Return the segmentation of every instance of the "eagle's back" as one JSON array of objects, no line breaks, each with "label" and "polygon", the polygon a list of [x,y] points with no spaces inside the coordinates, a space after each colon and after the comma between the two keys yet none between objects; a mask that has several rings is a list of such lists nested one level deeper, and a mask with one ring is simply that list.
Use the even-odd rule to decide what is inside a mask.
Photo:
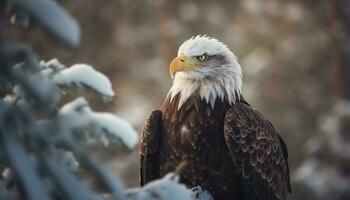
[{"label": "eagle's back", "polygon": [[231,107],[227,102],[223,102],[218,99],[215,103],[214,109],[198,96],[194,95],[183,104],[178,111],[179,96],[177,95],[171,100],[167,98],[161,109],[162,113],[162,125],[163,131],[160,147],[159,163],[161,176],[174,170],[182,161],[186,160],[188,164],[181,175],[181,181],[191,188],[199,185],[212,193],[215,199],[230,199],[234,196],[237,199],[242,199],[240,196],[242,190],[240,182],[242,176],[237,173],[225,142],[224,135],[224,120],[226,111]]}]

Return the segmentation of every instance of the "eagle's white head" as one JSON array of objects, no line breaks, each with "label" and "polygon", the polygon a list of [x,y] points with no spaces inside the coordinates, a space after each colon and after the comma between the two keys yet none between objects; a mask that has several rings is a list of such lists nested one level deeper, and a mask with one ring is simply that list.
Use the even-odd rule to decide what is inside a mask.
[{"label": "eagle's white head", "polygon": [[226,45],[214,38],[203,36],[196,36],[185,41],[179,48],[177,57],[170,63],[170,76],[174,79],[173,84],[168,94],[172,98],[178,94],[180,95],[180,99],[178,109],[180,109],[183,103],[192,95],[198,93],[202,99],[209,103],[214,107],[215,102],[218,98],[223,101],[225,100],[233,105],[240,96],[242,84],[242,71],[235,55]]}]

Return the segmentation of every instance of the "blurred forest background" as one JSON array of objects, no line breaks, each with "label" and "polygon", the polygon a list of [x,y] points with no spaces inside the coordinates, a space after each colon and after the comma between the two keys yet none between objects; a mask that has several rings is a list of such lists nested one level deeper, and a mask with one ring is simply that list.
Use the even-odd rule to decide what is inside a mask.
[{"label": "blurred forest background", "polygon": [[[171,80],[168,74],[169,61],[176,55],[178,46],[185,40],[194,35],[205,34],[217,38],[226,44],[239,58],[244,73],[243,94],[247,100],[270,120],[287,143],[292,174],[293,199],[350,199],[350,126],[350,107],[346,100],[350,100],[349,89],[349,71],[350,49],[348,31],[350,27],[350,3],[346,0],[234,0],[200,1],[180,0],[176,1],[164,0],[102,0],[88,0],[72,1],[63,0],[59,1],[80,23],[82,31],[81,46],[77,50],[68,49],[56,43],[49,42],[50,38],[35,27],[30,33],[16,30],[11,35],[15,39],[33,44],[33,50],[47,60],[56,57],[68,65],[76,63],[88,63],[104,73],[112,80],[116,96],[112,103],[104,104],[89,98],[92,109],[103,111],[112,111],[132,123],[137,129],[141,131],[144,120],[150,111],[160,107],[171,84]],[[138,186],[138,149],[131,152],[121,152],[113,148],[105,149],[101,147],[98,151],[108,166],[130,186]],[[82,93],[87,92],[79,88]]]}]

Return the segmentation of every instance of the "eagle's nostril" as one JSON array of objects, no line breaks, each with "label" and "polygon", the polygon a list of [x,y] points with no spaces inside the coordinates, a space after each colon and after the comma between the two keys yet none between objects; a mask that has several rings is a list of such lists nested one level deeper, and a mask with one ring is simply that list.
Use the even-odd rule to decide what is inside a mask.
[{"label": "eagle's nostril", "polygon": [[180,59],[181,63],[182,62],[186,61],[184,59]]}]

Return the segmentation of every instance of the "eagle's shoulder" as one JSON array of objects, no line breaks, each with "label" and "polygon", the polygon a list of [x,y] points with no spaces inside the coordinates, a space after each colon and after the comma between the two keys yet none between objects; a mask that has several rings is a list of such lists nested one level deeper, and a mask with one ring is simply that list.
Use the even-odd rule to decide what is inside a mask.
[{"label": "eagle's shoulder", "polygon": [[233,121],[239,126],[247,126],[249,121],[251,125],[254,124],[258,125],[263,126],[266,128],[272,129],[274,134],[276,132],[274,128],[270,122],[259,112],[246,101],[242,99],[230,107],[227,111],[225,115],[225,119]]},{"label": "eagle's shoulder", "polygon": [[257,195],[263,198],[274,199],[286,199],[289,191],[290,193],[289,172],[289,168],[287,158],[287,149],[282,139],[278,134],[270,122],[262,115],[247,103],[245,101],[241,101],[229,108],[225,115],[224,130],[225,141],[230,151],[231,157],[238,169],[242,174],[244,178],[253,188],[256,194]]}]

